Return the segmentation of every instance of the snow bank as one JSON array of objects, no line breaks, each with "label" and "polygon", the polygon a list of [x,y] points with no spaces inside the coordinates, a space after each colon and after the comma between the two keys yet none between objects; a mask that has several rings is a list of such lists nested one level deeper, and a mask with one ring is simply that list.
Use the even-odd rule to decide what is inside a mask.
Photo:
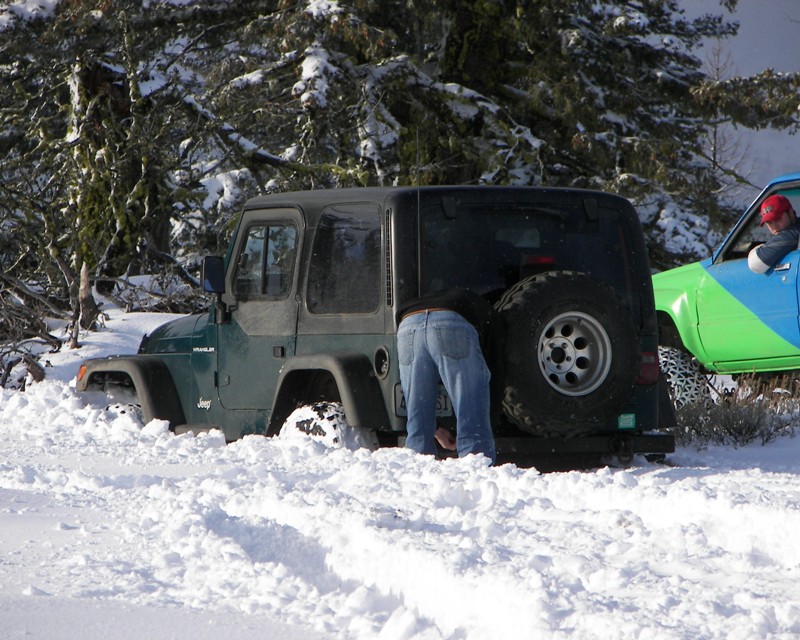
[{"label": "snow bank", "polygon": [[161,421],[141,427],[130,413],[106,408],[104,397],[77,395],[68,380],[81,355],[100,355],[121,346],[133,351],[142,332],[161,322],[159,316],[112,316],[105,330],[85,337],[82,351],[52,355],[49,379],[23,393],[0,391],[0,606],[7,636],[40,638],[239,637],[309,638],[494,640],[528,638],[709,638],[796,637],[800,632],[800,553],[794,541],[800,531],[800,441],[787,437],[767,447],[678,452],[663,466],[637,459],[630,468],[547,474],[508,465],[490,468],[482,457],[440,462],[400,449],[368,450],[330,449],[315,440],[250,437],[226,446],[220,433],[174,436]]}]

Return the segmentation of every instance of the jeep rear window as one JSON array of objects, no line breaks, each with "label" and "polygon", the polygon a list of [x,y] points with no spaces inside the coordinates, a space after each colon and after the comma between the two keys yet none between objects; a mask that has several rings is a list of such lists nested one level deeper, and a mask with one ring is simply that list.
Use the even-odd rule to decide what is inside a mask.
[{"label": "jeep rear window", "polygon": [[310,312],[316,314],[362,314],[375,312],[380,304],[381,280],[381,231],[380,212],[376,204],[354,203],[329,206],[323,210],[316,232],[310,261],[307,288],[307,304]]},{"label": "jeep rear window", "polygon": [[420,235],[422,243],[420,285],[423,293],[455,287],[471,288],[495,302],[504,290],[520,280],[536,273],[553,270],[572,270],[587,274],[613,287],[632,310],[637,308],[633,277],[636,272],[631,255],[632,250],[627,227],[618,211],[599,207],[594,216],[588,216],[582,203],[537,206],[528,204],[473,204],[462,202],[425,207],[421,212]]}]

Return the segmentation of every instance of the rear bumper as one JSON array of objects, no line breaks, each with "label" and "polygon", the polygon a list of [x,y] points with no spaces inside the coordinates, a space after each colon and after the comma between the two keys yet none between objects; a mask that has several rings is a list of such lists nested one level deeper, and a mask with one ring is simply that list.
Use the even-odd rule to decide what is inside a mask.
[{"label": "rear bumper", "polygon": [[615,456],[623,460],[629,459],[636,454],[665,454],[675,452],[675,439],[673,435],[665,433],[611,433],[607,434],[569,438],[537,437],[496,437],[497,463],[512,463],[522,466],[538,466],[538,461],[561,458],[584,455],[600,456],[604,455]]}]

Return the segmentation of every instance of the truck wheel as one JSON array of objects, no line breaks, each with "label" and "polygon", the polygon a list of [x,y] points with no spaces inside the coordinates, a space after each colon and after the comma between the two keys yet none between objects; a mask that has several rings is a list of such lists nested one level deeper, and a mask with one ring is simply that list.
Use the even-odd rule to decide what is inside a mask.
[{"label": "truck wheel", "polygon": [[347,421],[342,404],[338,402],[321,401],[313,404],[299,407],[292,412],[281,428],[278,437],[284,439],[305,438],[309,437],[319,441],[331,448],[345,448],[352,450],[363,448],[374,450],[378,448],[378,441],[374,431],[368,429],[353,427]]},{"label": "truck wheel", "polygon": [[709,383],[700,366],[692,356],[683,350],[671,347],[658,347],[660,369],[667,381],[670,396],[676,409],[695,403],[707,404],[711,402]]},{"label": "truck wheel", "polygon": [[591,431],[618,414],[633,388],[639,369],[638,335],[629,311],[613,291],[590,277],[574,272],[548,272],[529,277],[508,290],[495,306],[502,318],[503,334],[500,339],[504,341],[502,407],[507,418],[521,429],[535,434],[570,436]]}]

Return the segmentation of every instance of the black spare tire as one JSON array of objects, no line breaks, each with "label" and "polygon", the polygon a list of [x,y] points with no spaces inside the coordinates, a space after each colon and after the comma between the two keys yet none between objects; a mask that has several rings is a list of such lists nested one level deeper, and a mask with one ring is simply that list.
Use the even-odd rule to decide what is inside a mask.
[{"label": "black spare tire", "polygon": [[537,274],[521,281],[508,290],[495,306],[500,316],[502,351],[500,358],[502,409],[508,420],[525,431],[541,435],[574,436],[594,430],[616,416],[628,398],[638,375],[640,356],[638,334],[628,309],[611,288],[583,274],[564,271]]}]

